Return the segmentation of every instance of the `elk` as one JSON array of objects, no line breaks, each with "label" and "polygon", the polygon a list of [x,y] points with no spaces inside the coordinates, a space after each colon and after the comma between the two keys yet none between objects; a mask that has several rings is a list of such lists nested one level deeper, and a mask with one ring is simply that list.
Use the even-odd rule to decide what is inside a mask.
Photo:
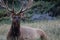
[{"label": "elk", "polygon": [[16,13],[13,6],[14,4],[14,0],[13,0],[12,4],[12,8],[11,10],[8,6],[8,2],[7,0],[6,5],[3,0],[2,1],[0,4],[2,7],[6,8],[7,11],[11,12],[12,22],[11,27],[7,35],[7,40],[35,40],[39,38],[41,38],[41,40],[47,40],[48,38],[46,34],[42,29],[38,29],[29,27],[24,27],[26,26],[22,27],[21,28],[20,21],[22,17],[22,13],[23,13],[28,10],[31,6],[33,2],[33,0],[29,0],[27,5],[26,6],[25,8],[22,3],[22,8],[17,12]]}]

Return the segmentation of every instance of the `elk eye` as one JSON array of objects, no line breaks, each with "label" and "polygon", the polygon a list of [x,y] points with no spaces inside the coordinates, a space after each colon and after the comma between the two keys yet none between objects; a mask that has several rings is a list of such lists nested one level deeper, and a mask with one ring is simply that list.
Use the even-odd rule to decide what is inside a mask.
[{"label": "elk eye", "polygon": [[19,16],[18,18],[20,18]]},{"label": "elk eye", "polygon": [[12,17],[15,19],[17,17]]}]

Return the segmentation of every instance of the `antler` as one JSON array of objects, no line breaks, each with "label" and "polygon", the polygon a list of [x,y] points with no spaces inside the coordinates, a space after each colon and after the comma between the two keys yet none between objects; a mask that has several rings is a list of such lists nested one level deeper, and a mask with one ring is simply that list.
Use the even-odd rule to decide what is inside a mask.
[{"label": "antler", "polygon": [[3,0],[0,0],[0,6],[4,8],[9,11],[11,11],[10,7],[9,9],[8,6],[8,1],[6,1],[6,5]]},{"label": "antler", "polygon": [[30,8],[31,8],[33,1],[34,0],[28,0],[28,2],[24,8],[23,4],[24,5],[23,3],[21,9],[16,13],[22,13],[29,9]]}]

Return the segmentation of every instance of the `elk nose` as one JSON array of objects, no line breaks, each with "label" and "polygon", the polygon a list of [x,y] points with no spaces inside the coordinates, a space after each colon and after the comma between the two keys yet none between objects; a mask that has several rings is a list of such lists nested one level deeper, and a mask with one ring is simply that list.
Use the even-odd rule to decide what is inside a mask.
[{"label": "elk nose", "polygon": [[20,20],[18,19],[20,18],[16,17],[16,21]]},{"label": "elk nose", "polygon": [[15,20],[18,21],[18,19]]}]

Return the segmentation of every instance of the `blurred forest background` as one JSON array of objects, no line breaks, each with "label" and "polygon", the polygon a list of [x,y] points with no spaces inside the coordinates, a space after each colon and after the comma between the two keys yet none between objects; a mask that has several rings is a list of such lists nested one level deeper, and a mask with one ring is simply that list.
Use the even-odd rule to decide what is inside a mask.
[{"label": "blurred forest background", "polygon": [[[34,0],[33,3],[32,7],[27,11],[24,13],[24,14],[26,18],[25,17],[22,21],[21,19],[21,27],[22,25],[25,26],[29,26],[35,28],[40,28],[44,30],[48,36],[49,38],[49,40],[60,40],[60,0]],[[6,9],[0,6],[0,40],[6,40],[6,36],[7,32],[9,29],[11,25],[11,22],[10,17],[11,13],[6,11]],[[28,0],[14,0],[14,7],[17,12],[21,7],[21,5],[20,1],[28,2],[26,1]],[[12,0],[8,0],[9,5],[10,9],[12,5]],[[3,1],[6,2],[6,0]],[[1,3],[1,0],[0,1]]]},{"label": "blurred forest background", "polygon": [[[31,21],[36,20],[45,20],[43,19],[52,20],[58,18],[59,18],[60,14],[60,0],[34,0],[33,6],[26,12],[25,13],[26,19],[24,20],[33,20]],[[5,11],[7,10],[5,9],[0,6],[0,18],[5,17],[10,15],[10,13]],[[21,4],[20,1],[22,0],[15,0],[14,2],[14,6],[15,10],[19,11],[18,10],[21,8]],[[12,6],[11,1],[12,3],[12,0],[8,0],[9,6],[10,8]],[[24,1],[26,2],[27,0]],[[3,0],[5,1],[7,0]],[[0,0],[0,2],[1,2],[1,1]]]}]

